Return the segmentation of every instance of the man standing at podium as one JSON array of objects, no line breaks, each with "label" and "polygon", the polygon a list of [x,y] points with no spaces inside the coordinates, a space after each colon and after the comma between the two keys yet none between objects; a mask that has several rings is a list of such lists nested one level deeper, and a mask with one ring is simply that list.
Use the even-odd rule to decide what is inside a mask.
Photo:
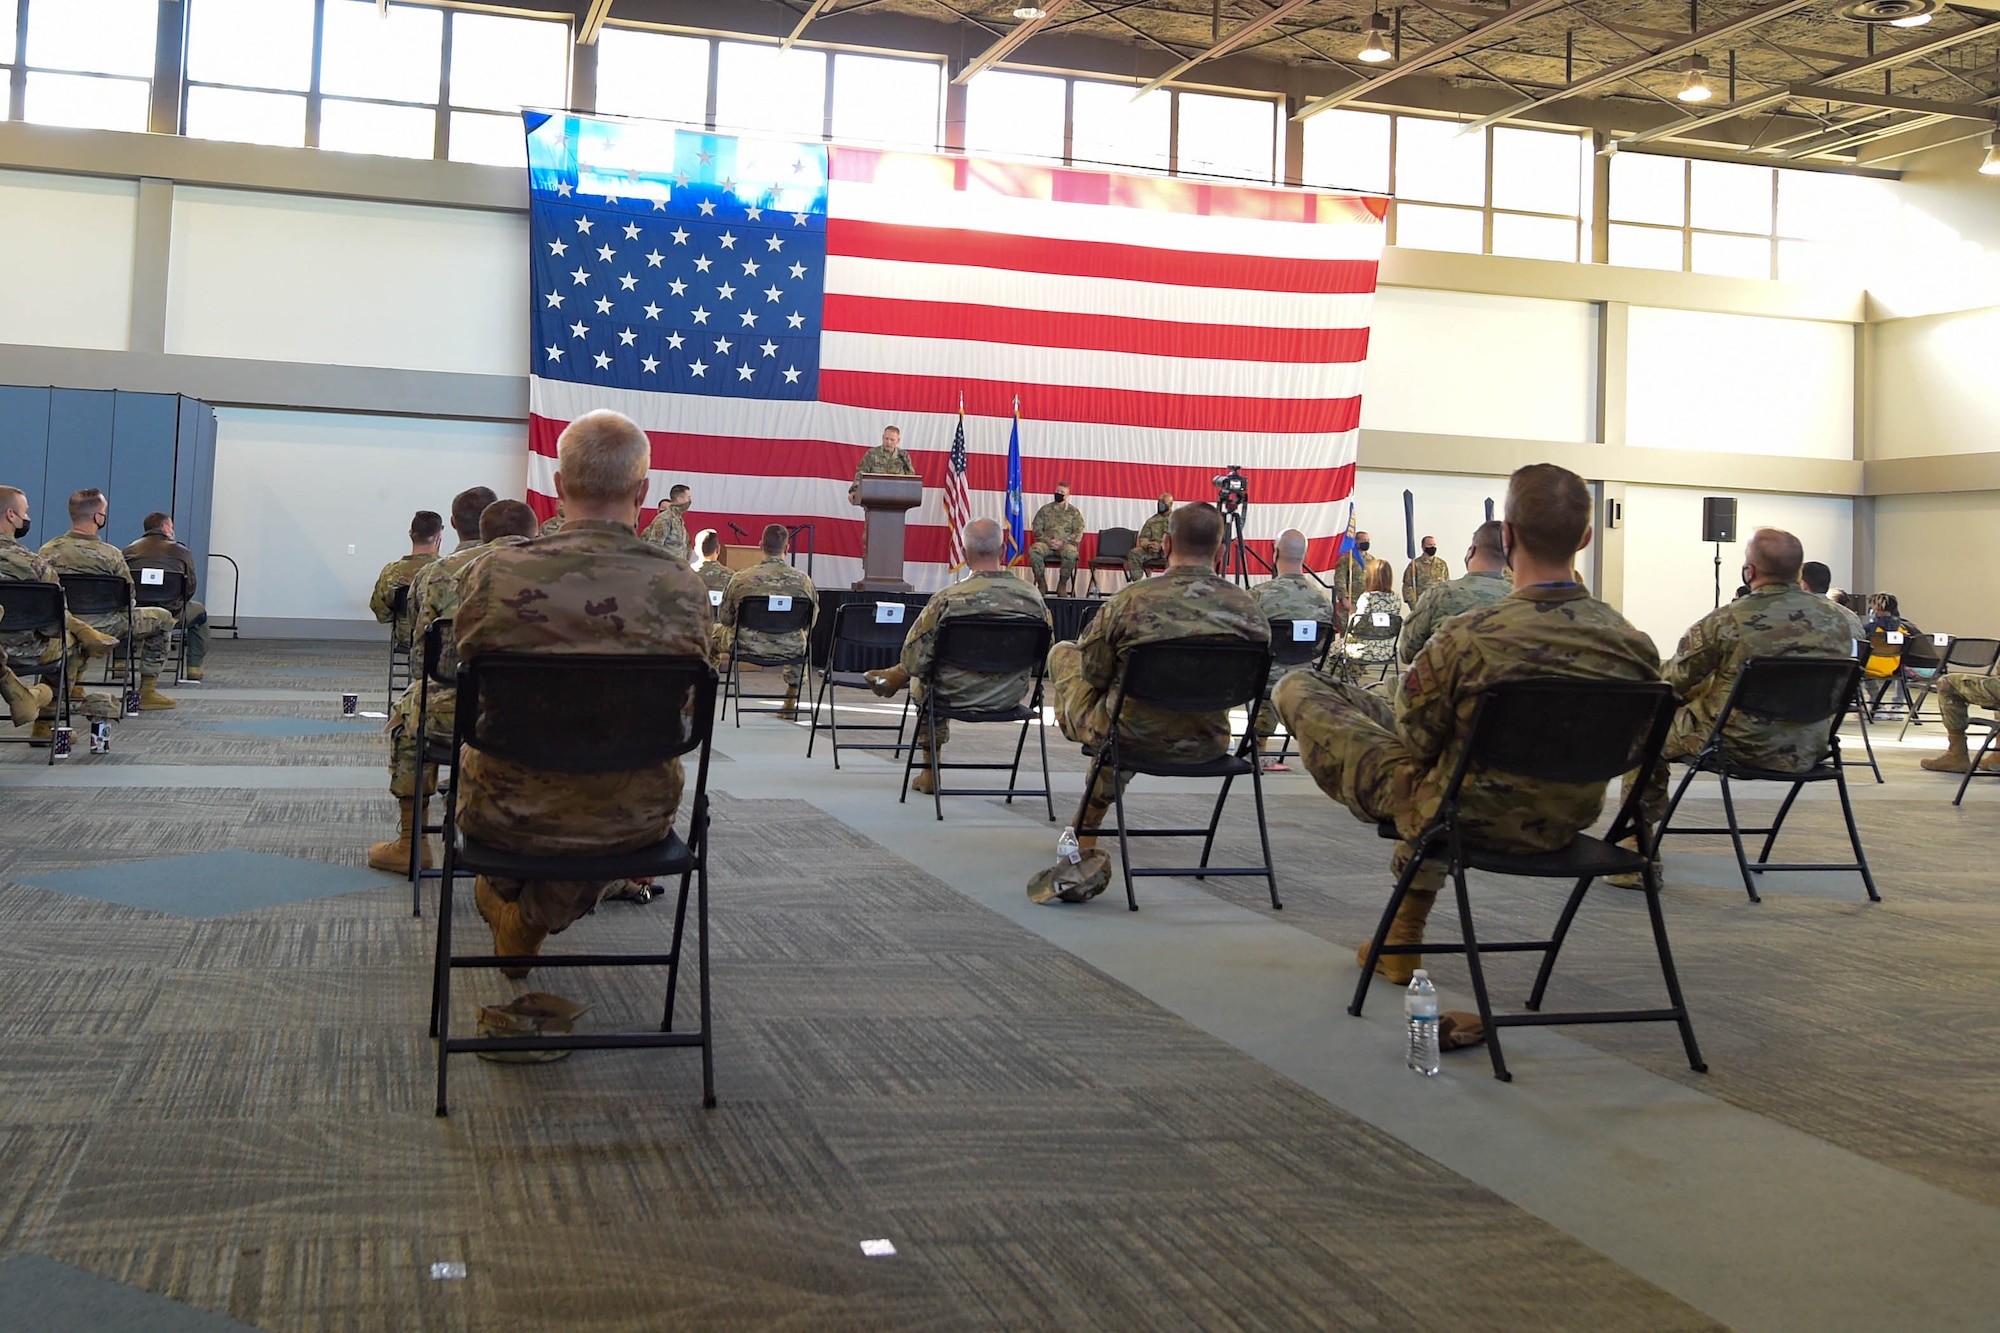
[{"label": "man standing at podium", "polygon": [[858,491],[860,479],[864,474],[890,474],[914,476],[918,474],[909,457],[900,446],[900,429],[893,425],[884,428],[881,444],[868,450],[862,457],[856,469],[854,483],[850,486],[849,497],[851,503],[858,503]]}]

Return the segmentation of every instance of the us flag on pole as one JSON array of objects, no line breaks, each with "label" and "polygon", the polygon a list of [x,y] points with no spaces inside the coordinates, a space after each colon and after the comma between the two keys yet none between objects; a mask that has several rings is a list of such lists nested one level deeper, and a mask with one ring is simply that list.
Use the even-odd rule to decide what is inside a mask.
[{"label": "us flag on pole", "polygon": [[947,462],[944,503],[950,538],[950,567],[953,572],[965,566],[964,529],[972,518],[967,478],[968,460],[965,436],[963,402],[961,398],[958,423]]},{"label": "us flag on pole", "polygon": [[909,514],[907,578],[937,588],[958,558],[953,459],[963,447],[966,516],[1001,515],[1014,399],[1025,422],[1024,487],[1030,500],[1069,480],[1089,529],[1139,527],[1162,491],[1184,501],[1213,498],[1212,478],[1236,462],[1252,484],[1248,537],[1262,547],[1288,526],[1306,531],[1322,566],[1348,521],[1370,310],[1382,240],[1382,199],[709,134],[652,123],[527,113],[532,281],[529,502],[551,515],[557,436],[576,415],[605,406],[636,419],[653,441],[651,507],[678,481],[693,487],[692,528],[813,523],[818,581],[836,586],[859,574],[862,516],[845,498],[860,455],[894,424],[926,484],[925,502]]}]

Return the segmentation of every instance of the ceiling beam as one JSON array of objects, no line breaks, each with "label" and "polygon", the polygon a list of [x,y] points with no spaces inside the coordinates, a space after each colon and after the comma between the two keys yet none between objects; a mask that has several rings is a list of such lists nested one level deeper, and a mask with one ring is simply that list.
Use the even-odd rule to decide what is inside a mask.
[{"label": "ceiling beam", "polygon": [[1133,96],[1133,101],[1171,82],[1203,62],[1221,57],[1236,49],[1251,38],[1273,27],[1282,20],[1315,0],[1280,0],[1274,7],[1240,25],[1206,49],[1184,60],[1137,90]]},{"label": "ceiling beam", "polygon": [[1003,60],[1071,4],[1074,0],[1039,0],[1041,13],[1039,17],[1023,20],[969,62],[951,82],[956,85],[964,85],[978,74]]},{"label": "ceiling beam", "polygon": [[597,41],[602,28],[612,6],[613,0],[591,0],[575,39],[578,45],[594,45]]},{"label": "ceiling beam", "polygon": [[1544,97],[1526,100],[1477,120],[1465,127],[1465,133],[1472,133],[1562,100],[1582,95],[1616,83],[1632,75],[1695,52],[1701,47],[1711,45],[1811,5],[1816,0],[1777,0],[1725,22],[1692,34],[1653,52],[1611,66]]},{"label": "ceiling beam", "polygon": [[[1786,89],[1764,94],[1691,120],[1658,127],[1630,137],[1622,142],[1634,144],[1676,137],[1738,117],[1773,108],[1800,95],[1793,90],[1803,87],[1817,87],[1886,70],[2000,30],[2000,23],[1989,23],[1941,34],[1844,65],[1820,76],[1816,85],[1788,85]],[[1879,102],[1863,102],[1856,105],[1883,105]],[[1841,94],[1826,100],[1839,100],[1847,94]]]},{"label": "ceiling beam", "polygon": [[[1462,52],[1481,46],[1497,33],[1565,6],[1569,0],[1528,0],[1523,4],[1504,12],[1454,37],[1433,45],[1403,60],[1393,69],[1370,78],[1365,78],[1337,92],[1306,103],[1292,118],[1302,121],[1317,113],[1360,99],[1400,78],[1452,58]],[[1796,0],[1800,5],[1810,0]]]},{"label": "ceiling beam", "polygon": [[800,37],[808,25],[817,19],[831,4],[833,0],[811,0],[810,4],[786,37],[781,40],[780,51],[789,49]]},{"label": "ceiling beam", "polygon": [[1913,112],[1950,118],[1991,122],[1994,118],[1992,112],[1981,105],[1939,101],[1831,88],[1823,84],[1792,84],[1787,87],[1791,97],[1802,100],[1823,101],[1838,105],[1870,107]]}]

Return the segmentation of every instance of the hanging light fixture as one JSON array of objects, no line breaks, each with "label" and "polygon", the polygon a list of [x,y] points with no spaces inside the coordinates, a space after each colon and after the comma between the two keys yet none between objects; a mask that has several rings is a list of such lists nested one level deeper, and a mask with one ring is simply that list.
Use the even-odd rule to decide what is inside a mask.
[{"label": "hanging light fixture", "polygon": [[1395,58],[1387,38],[1391,28],[1389,19],[1378,11],[1372,13],[1366,25],[1367,38],[1355,57],[1364,63],[1377,64],[1388,62]]},{"label": "hanging light fixture", "polygon": [[1930,23],[1934,15],[1930,12],[1923,12],[1904,18],[1892,20],[1890,26],[1904,29],[1921,27]]},{"label": "hanging light fixture", "polygon": [[2000,176],[2000,125],[1996,125],[1996,129],[1987,136],[1987,143],[1985,156],[1978,170],[1981,175]]},{"label": "hanging light fixture", "polygon": [[1046,11],[1031,4],[1026,4],[1013,9],[1013,15],[1017,20],[1028,21],[1041,19],[1046,17]]},{"label": "hanging light fixture", "polygon": [[1686,76],[1682,87],[1676,95],[1679,100],[1689,103],[1702,103],[1711,100],[1714,94],[1706,78],[1708,63],[1704,57],[1695,55],[1689,57],[1686,67]]}]

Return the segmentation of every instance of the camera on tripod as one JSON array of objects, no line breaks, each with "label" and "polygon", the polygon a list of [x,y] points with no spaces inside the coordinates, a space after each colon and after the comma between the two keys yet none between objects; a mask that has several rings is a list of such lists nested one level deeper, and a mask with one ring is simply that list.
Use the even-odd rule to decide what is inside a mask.
[{"label": "camera on tripod", "polygon": [[1236,514],[1248,506],[1248,484],[1239,465],[1230,464],[1225,473],[1212,479],[1216,494],[1216,507],[1225,515]]}]

